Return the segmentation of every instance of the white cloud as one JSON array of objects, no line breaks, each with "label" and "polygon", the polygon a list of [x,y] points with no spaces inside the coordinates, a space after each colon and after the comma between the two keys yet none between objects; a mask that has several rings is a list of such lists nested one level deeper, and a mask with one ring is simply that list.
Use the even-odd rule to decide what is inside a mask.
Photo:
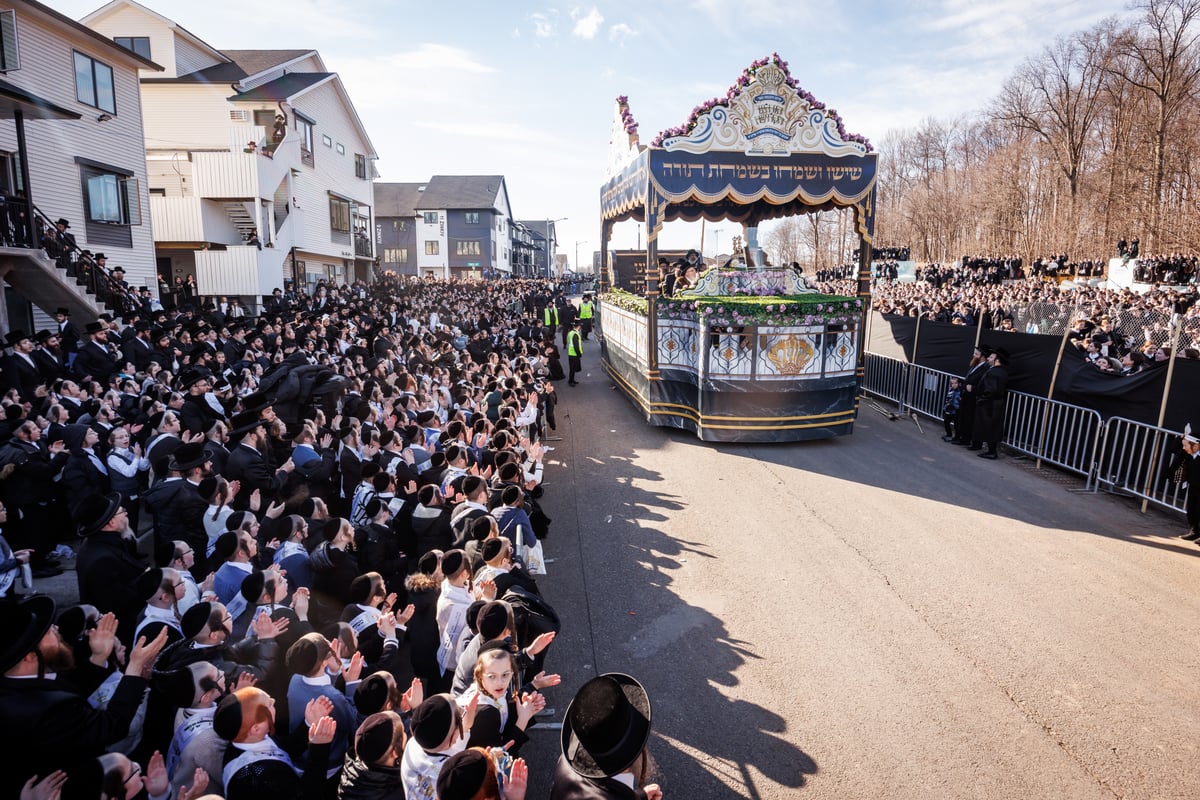
[{"label": "white cloud", "polygon": [[449,45],[427,42],[419,45],[416,49],[395,54],[385,59],[390,68],[411,71],[424,71],[428,70],[465,72],[475,74],[486,74],[495,72],[494,68],[476,59],[465,49]]},{"label": "white cloud", "polygon": [[530,15],[530,18],[534,24],[535,35],[540,38],[552,38],[557,34],[556,23],[557,11],[552,11],[548,13],[536,12]]},{"label": "white cloud", "polygon": [[599,31],[604,20],[597,8],[593,6],[585,15],[580,8],[571,10],[571,16],[575,21],[575,25],[572,31],[572,35],[586,39],[593,39]]},{"label": "white cloud", "polygon": [[609,29],[609,40],[623,45],[625,41],[638,35],[638,31],[626,23],[621,22],[611,26]]}]

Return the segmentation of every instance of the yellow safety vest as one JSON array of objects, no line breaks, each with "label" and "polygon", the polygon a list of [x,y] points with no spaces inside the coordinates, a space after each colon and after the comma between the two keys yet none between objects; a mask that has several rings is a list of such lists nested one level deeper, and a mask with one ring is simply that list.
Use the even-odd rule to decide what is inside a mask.
[{"label": "yellow safety vest", "polygon": [[592,319],[594,311],[593,305],[590,301],[581,303],[579,317],[581,320]]},{"label": "yellow safety vest", "polygon": [[574,330],[569,333],[567,338],[568,350],[568,356],[582,356],[582,338],[579,332]]},{"label": "yellow safety vest", "polygon": [[551,325],[557,325],[559,322],[557,307],[551,306],[547,306],[544,311],[544,324],[548,326]]}]

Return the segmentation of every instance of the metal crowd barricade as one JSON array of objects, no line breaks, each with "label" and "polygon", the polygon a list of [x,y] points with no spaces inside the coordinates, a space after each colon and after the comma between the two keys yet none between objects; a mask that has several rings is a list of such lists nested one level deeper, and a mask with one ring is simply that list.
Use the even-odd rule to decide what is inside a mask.
[{"label": "metal crowd barricade", "polygon": [[938,421],[943,420],[943,412],[950,379],[959,376],[914,364],[909,364],[907,374],[907,387],[902,412],[914,411]]},{"label": "metal crowd barricade", "polygon": [[899,410],[903,409],[904,399],[906,395],[907,375],[910,365],[906,362],[873,353],[867,352],[864,355],[864,378],[862,390],[877,397],[895,402]]},{"label": "metal crowd barricade", "polygon": [[1168,471],[1172,457],[1179,445],[1179,432],[1119,417],[1109,418],[1092,483],[1093,490],[1101,488],[1134,496],[1167,510],[1184,511],[1187,491],[1176,484]]},{"label": "metal crowd barricade", "polygon": [[1011,449],[1089,478],[1092,474],[1105,424],[1100,414],[1094,410],[1021,392],[1009,392],[1006,411],[1004,444]]}]

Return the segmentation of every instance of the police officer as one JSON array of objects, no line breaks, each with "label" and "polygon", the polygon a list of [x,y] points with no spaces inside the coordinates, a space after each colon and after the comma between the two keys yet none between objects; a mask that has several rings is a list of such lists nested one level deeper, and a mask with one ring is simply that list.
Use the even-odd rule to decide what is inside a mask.
[{"label": "police officer", "polygon": [[584,294],[583,298],[580,304],[578,319],[580,320],[583,340],[587,341],[591,331],[594,314],[594,305],[590,294]]},{"label": "police officer", "polygon": [[581,322],[576,320],[571,323],[571,328],[567,337],[567,351],[569,363],[569,386],[579,385],[574,376],[582,369],[581,363],[582,349],[582,337],[580,331]]}]

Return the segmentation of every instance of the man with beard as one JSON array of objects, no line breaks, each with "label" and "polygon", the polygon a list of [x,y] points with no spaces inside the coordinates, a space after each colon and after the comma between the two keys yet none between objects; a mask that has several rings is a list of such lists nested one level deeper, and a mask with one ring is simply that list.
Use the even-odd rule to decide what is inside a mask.
[{"label": "man with beard", "polygon": [[183,599],[185,585],[176,569],[152,567],[140,575],[135,583],[138,596],[146,598],[146,605],[141,614],[133,638],[155,639],[164,629],[167,633],[167,644],[170,645],[183,638],[178,605],[179,600]]},{"label": "man with beard", "polygon": [[56,769],[67,768],[102,754],[106,747],[125,738],[146,690],[149,669],[166,642],[165,632],[151,642],[143,642],[131,649],[125,672],[104,709],[93,708],[86,698],[107,675],[106,662],[116,643],[117,620],[109,613],[88,636],[92,659],[74,671],[74,655],[53,624],[56,604],[47,596],[34,596],[5,611],[0,618],[0,747],[10,768],[0,770],[0,797],[18,797],[23,782],[31,775],[45,776]]},{"label": "man with beard", "polygon": [[258,411],[245,411],[233,416],[231,438],[240,438],[239,444],[230,453],[226,466],[224,477],[231,482],[238,481],[240,489],[233,503],[234,509],[243,510],[248,509],[250,496],[256,489],[265,497],[276,494],[284,485],[288,476],[296,467],[290,457],[279,469],[271,472],[264,454],[267,444],[267,431]]},{"label": "man with beard", "polygon": [[203,524],[203,515],[208,506],[208,500],[199,494],[199,484],[212,474],[211,457],[202,442],[191,442],[180,445],[171,455],[167,463],[168,477],[144,493],[144,501],[155,517],[155,552],[171,552],[175,540],[183,540],[198,553],[207,553],[208,539]]},{"label": "man with beard", "polygon": [[84,540],[77,557],[76,569],[80,603],[94,605],[102,613],[113,612],[121,622],[121,641],[130,641],[138,615],[144,605],[134,588],[136,580],[146,567],[137,553],[135,536],[128,528],[128,519],[119,494],[114,492],[106,495],[89,495],[81,500],[75,511],[80,535]]}]

